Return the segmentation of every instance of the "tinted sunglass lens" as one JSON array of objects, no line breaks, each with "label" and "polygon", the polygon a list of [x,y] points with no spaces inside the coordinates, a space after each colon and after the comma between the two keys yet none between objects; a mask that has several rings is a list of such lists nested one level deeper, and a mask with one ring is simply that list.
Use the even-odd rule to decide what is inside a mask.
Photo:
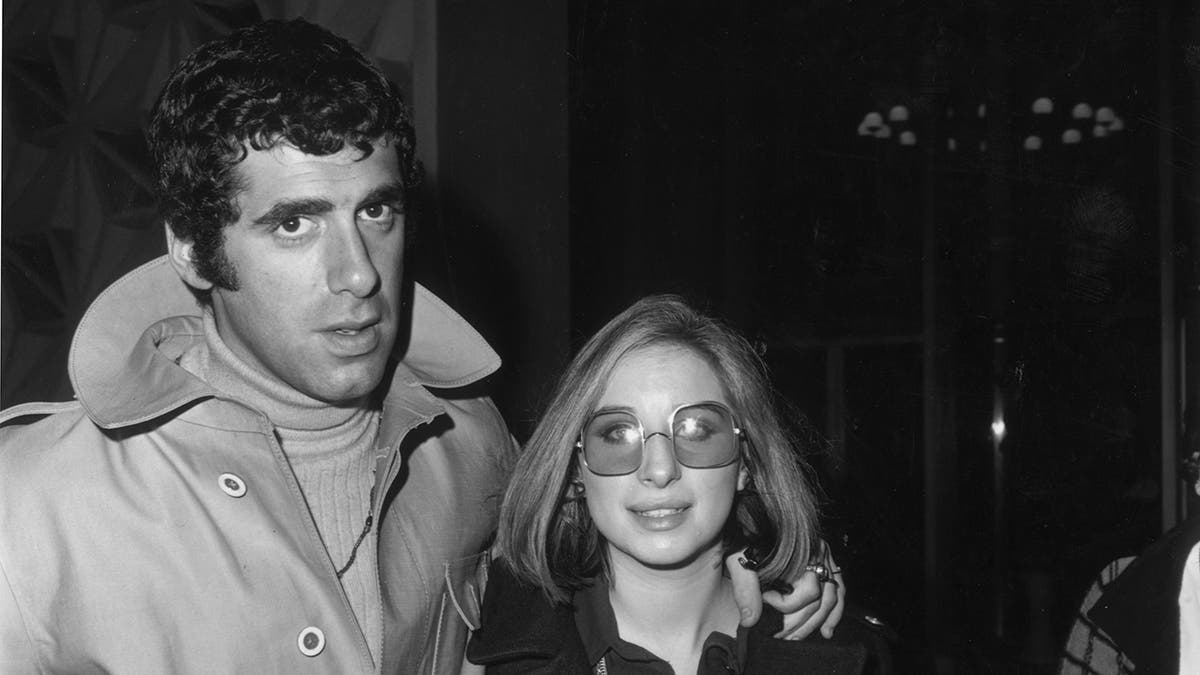
[{"label": "tinted sunglass lens", "polygon": [[737,457],[738,441],[734,422],[730,413],[724,407],[708,404],[702,404],[681,408],[674,416],[672,429],[677,459],[686,466],[694,468],[704,468],[722,466],[731,462]]},{"label": "tinted sunglass lens", "polygon": [[592,417],[583,434],[583,444],[585,457],[589,469],[595,473],[605,475],[615,475],[628,473],[637,469],[640,463],[642,450],[641,428],[637,418],[626,412],[615,411],[600,413]]}]

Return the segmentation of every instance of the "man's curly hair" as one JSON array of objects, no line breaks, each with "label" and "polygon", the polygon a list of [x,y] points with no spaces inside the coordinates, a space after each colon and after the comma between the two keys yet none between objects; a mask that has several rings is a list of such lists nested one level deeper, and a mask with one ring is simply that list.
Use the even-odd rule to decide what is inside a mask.
[{"label": "man's curly hair", "polygon": [[410,117],[395,85],[374,65],[346,41],[320,27],[300,19],[264,21],[203,45],[181,62],[171,74],[152,111],[148,129],[149,148],[157,165],[160,214],[178,238],[192,242],[197,273],[218,287],[237,290],[236,276],[223,251],[223,228],[240,217],[233,199],[242,187],[233,169],[251,150],[265,150],[284,142],[310,155],[333,155],[349,145],[370,156],[373,142],[383,139],[392,142],[397,152],[407,208],[421,179],[420,167],[415,158],[415,137]]}]

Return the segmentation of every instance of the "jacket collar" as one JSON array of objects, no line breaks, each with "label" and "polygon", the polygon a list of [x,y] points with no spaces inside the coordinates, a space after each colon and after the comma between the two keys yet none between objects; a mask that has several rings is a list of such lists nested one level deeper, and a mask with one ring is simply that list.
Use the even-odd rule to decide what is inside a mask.
[{"label": "jacket collar", "polygon": [[[99,295],[82,318],[71,345],[68,370],[78,400],[96,424],[104,428],[116,428],[147,421],[214,393],[206,384],[186,372],[174,362],[185,349],[203,337],[199,304],[164,256],[147,263],[120,278]],[[408,340],[398,340],[396,358],[404,367],[397,367],[390,386],[460,387],[486,377],[500,366],[499,357],[469,324],[426,288],[414,283],[411,302],[405,304],[412,312]]]},{"label": "jacket collar", "polygon": [[490,565],[481,615],[481,627],[472,636],[468,645],[467,658],[474,663],[489,666],[501,672],[541,672],[591,674],[583,644],[577,630],[572,607],[552,604],[539,590],[523,584],[509,570],[506,563],[501,558]]},{"label": "jacket collar", "polygon": [[[490,566],[482,610],[481,627],[472,636],[467,653],[469,661],[503,672],[591,673],[589,657],[577,627],[575,607],[552,605],[540,590],[525,585],[514,577],[502,558]],[[773,635],[783,628],[783,616],[773,608],[764,605],[761,620],[748,630],[739,629],[739,643],[744,638],[749,655],[746,672],[759,672],[754,664],[786,664],[778,669],[762,668],[765,672],[793,672],[798,664],[821,663],[815,672],[861,673],[866,656],[861,644],[823,640],[792,641],[775,639]]]}]

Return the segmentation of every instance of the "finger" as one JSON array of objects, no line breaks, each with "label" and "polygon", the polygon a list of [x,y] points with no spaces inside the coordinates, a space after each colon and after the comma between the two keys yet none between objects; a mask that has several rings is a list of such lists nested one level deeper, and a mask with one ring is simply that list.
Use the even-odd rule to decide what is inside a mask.
[{"label": "finger", "polygon": [[838,571],[833,574],[833,578],[837,582],[835,586],[834,605],[828,616],[822,625],[821,632],[826,638],[830,638],[843,615],[846,605],[846,585],[844,577],[841,571],[833,557],[832,552],[827,549],[826,554],[830,568]]},{"label": "finger", "polygon": [[[800,640],[808,637],[820,628],[828,608],[821,603],[815,602],[800,612],[785,618],[784,628],[773,637],[780,639],[793,640]],[[786,620],[794,616],[798,619],[794,623]],[[793,626],[789,631],[789,622]]]},{"label": "finger", "polygon": [[769,591],[763,594],[766,601],[782,613],[791,614],[811,604],[818,604],[822,596],[821,584],[816,574],[811,571],[805,571],[792,585],[791,593],[783,594],[773,591]]},{"label": "finger", "polygon": [[826,638],[831,638],[834,630],[840,619],[844,610],[844,588],[840,574],[835,574],[834,579],[837,583],[831,581],[823,584],[822,607],[828,607],[828,612],[820,627],[822,635]]},{"label": "finger", "polygon": [[798,640],[808,636],[821,626],[829,611],[822,601],[821,585],[815,573],[806,572],[793,585],[793,591],[785,595],[772,591],[764,593],[764,600],[784,614],[783,628],[775,637]]},{"label": "finger", "polygon": [[756,624],[761,615],[762,594],[760,590],[758,574],[754,571],[746,569],[739,561],[743,556],[744,550],[732,554],[726,557],[725,564],[732,583],[734,598],[740,613],[740,625],[748,627]]}]

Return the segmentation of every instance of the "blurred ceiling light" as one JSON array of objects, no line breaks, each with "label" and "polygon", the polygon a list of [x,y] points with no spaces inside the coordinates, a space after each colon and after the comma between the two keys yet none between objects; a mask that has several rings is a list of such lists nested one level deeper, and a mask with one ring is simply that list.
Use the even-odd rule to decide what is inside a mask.
[{"label": "blurred ceiling light", "polygon": [[882,115],[877,112],[873,111],[866,114],[858,126],[857,133],[861,136],[875,136],[877,131],[884,126]]}]

